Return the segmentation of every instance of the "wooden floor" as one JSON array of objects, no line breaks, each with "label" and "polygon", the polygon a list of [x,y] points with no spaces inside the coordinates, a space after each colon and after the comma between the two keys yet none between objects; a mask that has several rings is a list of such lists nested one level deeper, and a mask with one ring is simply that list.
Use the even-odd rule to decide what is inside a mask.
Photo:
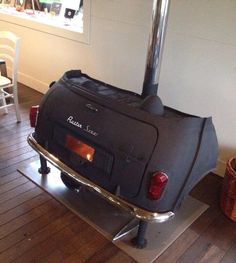
[{"label": "wooden floor", "polygon": [[[28,110],[31,105],[36,105],[40,100],[42,95],[20,84],[19,92],[22,120],[21,124],[16,124],[14,113],[11,109],[8,115],[0,114],[0,262],[22,262],[26,263],[31,262],[114,262],[121,263],[136,262],[107,240],[86,223],[81,220],[46,193],[20,174],[16,169],[22,164],[26,164],[37,157],[34,151],[27,145],[26,137],[31,131],[28,119]],[[210,208],[165,251],[155,262],[160,263],[184,262],[189,263],[198,262],[227,263],[236,263],[236,224],[225,217],[218,208],[220,187],[222,179],[210,173],[192,192],[193,196],[209,204]]]}]

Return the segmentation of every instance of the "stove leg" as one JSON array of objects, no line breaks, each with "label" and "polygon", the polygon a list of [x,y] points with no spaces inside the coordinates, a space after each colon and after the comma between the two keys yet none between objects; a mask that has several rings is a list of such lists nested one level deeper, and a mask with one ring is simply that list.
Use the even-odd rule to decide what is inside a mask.
[{"label": "stove leg", "polygon": [[146,241],[145,236],[147,228],[148,222],[146,221],[140,220],[139,225],[138,232],[136,237],[132,239],[132,244],[133,242],[134,246],[141,249],[146,247],[147,243],[147,239]]},{"label": "stove leg", "polygon": [[40,168],[38,170],[39,173],[43,175],[44,174],[48,174],[50,172],[50,168],[48,167],[47,166],[47,162],[45,158],[40,155]]}]

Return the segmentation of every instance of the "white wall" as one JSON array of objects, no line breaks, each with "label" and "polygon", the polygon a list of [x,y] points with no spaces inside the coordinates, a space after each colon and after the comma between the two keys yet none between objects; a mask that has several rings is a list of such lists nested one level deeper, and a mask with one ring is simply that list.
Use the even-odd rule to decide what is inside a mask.
[{"label": "white wall", "polygon": [[160,83],[160,95],[166,104],[187,112],[203,116],[213,116],[213,120],[216,127],[220,148],[220,153],[218,171],[222,175],[224,172],[226,160],[236,155],[236,48],[236,0],[172,0],[170,8],[168,26]]},{"label": "white wall", "polygon": [[[236,77],[236,0],[172,0],[171,2],[167,33],[161,73],[159,93],[165,104],[189,113],[205,116],[212,115],[217,131],[220,147],[220,152],[218,172],[222,174],[226,160],[230,157],[236,155],[236,123],[235,119],[236,103],[235,89]],[[152,0],[92,0],[91,10],[92,14],[91,21],[90,44],[85,44],[19,26],[15,24],[0,21],[0,30],[10,30],[22,37],[22,45],[20,61],[20,81],[42,92],[46,91],[48,83],[59,78],[67,69],[79,68],[94,77],[125,89],[141,92],[141,88],[144,74],[146,55],[146,50],[152,5]]]}]

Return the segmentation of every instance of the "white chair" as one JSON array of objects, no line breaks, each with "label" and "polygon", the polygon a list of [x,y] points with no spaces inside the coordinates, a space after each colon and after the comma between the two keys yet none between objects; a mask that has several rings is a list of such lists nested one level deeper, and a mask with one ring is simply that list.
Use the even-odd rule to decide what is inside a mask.
[{"label": "white chair", "polygon": [[8,71],[12,72],[10,77],[1,75],[0,78],[0,111],[2,108],[7,115],[8,111],[8,107],[13,106],[15,107],[17,122],[20,122],[21,120],[18,101],[17,82],[17,75],[19,56],[20,43],[20,39],[11,32],[4,31],[0,31],[0,59],[5,61]]}]

